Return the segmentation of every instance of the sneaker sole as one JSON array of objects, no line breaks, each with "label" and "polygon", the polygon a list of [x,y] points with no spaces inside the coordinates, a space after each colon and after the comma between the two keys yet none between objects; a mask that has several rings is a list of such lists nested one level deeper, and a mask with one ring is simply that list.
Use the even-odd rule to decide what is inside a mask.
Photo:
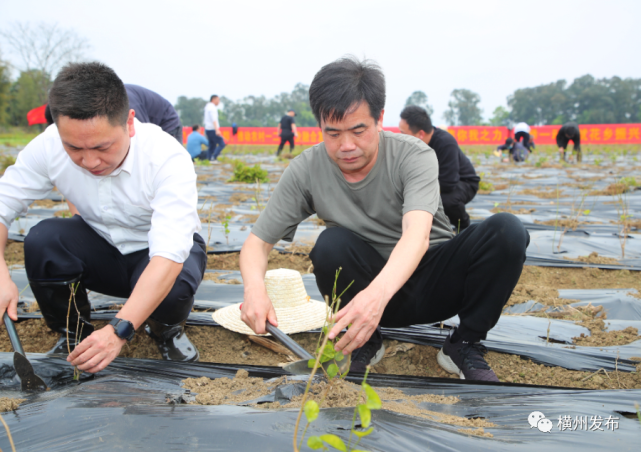
[{"label": "sneaker sole", "polygon": [[449,373],[459,375],[460,380],[465,378],[462,372],[449,356],[445,355],[442,348],[437,355],[437,361],[440,366]]}]

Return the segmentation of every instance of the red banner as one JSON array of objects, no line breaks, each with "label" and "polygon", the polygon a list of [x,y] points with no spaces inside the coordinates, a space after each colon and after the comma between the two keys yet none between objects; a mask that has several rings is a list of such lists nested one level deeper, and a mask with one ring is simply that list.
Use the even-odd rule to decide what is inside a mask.
[{"label": "red banner", "polygon": [[[582,144],[618,144],[641,143],[641,124],[591,124],[579,126]],[[476,145],[483,144],[492,145],[503,144],[508,136],[513,136],[513,131],[503,127],[475,126],[458,126],[454,127],[448,127],[448,131],[455,137],[460,145]],[[548,145],[556,143],[556,136],[561,126],[556,125],[552,126],[531,126],[530,134],[536,144]]]},{"label": "red banner", "polygon": [[[221,132],[224,139],[227,144],[243,145],[278,145],[280,142],[280,138],[277,134],[277,127],[239,127],[236,135],[233,135],[231,127],[221,127]],[[308,146],[317,144],[323,141],[322,133],[319,127],[297,127],[298,136],[295,140],[296,145]],[[183,143],[186,143],[187,137],[192,131],[192,127],[183,127]],[[204,129],[200,127],[199,132],[204,135]]]}]

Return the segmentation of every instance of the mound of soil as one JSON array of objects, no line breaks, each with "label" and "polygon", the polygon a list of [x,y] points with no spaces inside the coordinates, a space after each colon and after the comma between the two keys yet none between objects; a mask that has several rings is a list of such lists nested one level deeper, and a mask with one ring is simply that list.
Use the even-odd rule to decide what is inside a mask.
[{"label": "mound of soil", "polygon": [[20,404],[26,401],[26,399],[14,398],[0,397],[0,412],[4,412],[16,410]]},{"label": "mound of soil", "polygon": [[594,319],[594,320],[575,322],[590,329],[591,335],[580,334],[581,336],[573,338],[575,345],[596,347],[615,346],[625,345],[641,339],[638,333],[638,328],[628,327],[622,330],[605,331],[605,323],[603,319]]},{"label": "mound of soil", "polygon": [[[276,387],[287,382],[285,376],[269,384],[260,378],[251,378],[245,370],[239,370],[233,379],[223,378],[212,380],[205,377],[182,380],[184,387],[197,394],[193,403],[203,405],[239,404],[268,394]],[[426,394],[408,396],[398,389],[392,388],[374,388],[382,401],[382,409],[412,416],[426,418],[434,421],[468,428],[465,433],[484,436],[492,435],[482,429],[496,426],[485,419],[476,418],[472,419],[432,411],[421,408],[419,404],[425,402],[440,404],[453,404],[459,401],[457,397]],[[336,379],[331,382],[323,381],[311,386],[307,399],[316,401],[321,408],[352,408],[365,401],[361,386],[340,379]],[[278,402],[254,405],[258,408],[273,409],[281,408],[288,409],[301,407],[303,396],[299,395],[292,398],[291,402],[284,404]]]},{"label": "mound of soil", "polygon": [[556,189],[543,190],[545,189],[525,189],[520,192],[520,194],[525,195],[532,195],[540,198],[547,199],[552,199],[560,196],[560,190],[558,195]]},{"label": "mound of soil", "polygon": [[559,294],[557,289],[543,286],[536,284],[524,284],[518,283],[506,305],[506,307],[526,302],[530,300],[534,300],[542,304],[549,306],[560,306],[565,305],[579,301],[580,300],[565,299],[559,298]]},{"label": "mound of soil", "polygon": [[564,259],[573,261],[577,261],[594,264],[617,265],[622,265],[617,259],[601,256],[597,252],[593,252],[586,256],[581,256],[574,258],[564,257]]},{"label": "mound of soil", "polygon": [[[571,230],[576,230],[579,225],[588,224],[585,222],[580,222],[575,219],[559,219],[557,220],[545,220],[547,221],[533,220],[537,224],[541,224]],[[591,224],[597,224],[597,222],[591,222]]]}]

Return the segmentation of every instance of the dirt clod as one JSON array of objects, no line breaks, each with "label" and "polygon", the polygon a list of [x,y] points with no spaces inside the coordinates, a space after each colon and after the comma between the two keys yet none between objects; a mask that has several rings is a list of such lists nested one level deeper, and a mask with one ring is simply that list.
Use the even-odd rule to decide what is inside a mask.
[{"label": "dirt clod", "polygon": [[26,399],[14,398],[0,397],[0,412],[14,411],[18,408],[20,404],[26,401]]}]

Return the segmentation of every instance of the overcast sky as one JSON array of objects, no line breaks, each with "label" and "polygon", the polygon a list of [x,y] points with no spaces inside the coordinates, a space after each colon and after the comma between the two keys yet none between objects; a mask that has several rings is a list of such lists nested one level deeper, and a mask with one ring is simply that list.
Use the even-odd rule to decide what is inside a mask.
[{"label": "overcast sky", "polygon": [[[415,90],[425,90],[435,111],[434,122],[440,125],[452,89],[467,88],[479,93],[486,119],[516,89],[565,79],[570,82],[576,77],[589,73],[596,77],[641,77],[639,19],[641,15],[641,0],[585,1],[502,1],[498,0],[432,1],[325,0],[321,1],[269,0],[254,1],[112,0],[103,2],[62,0],[32,1],[0,0],[0,28],[5,29],[14,21],[57,22],[64,27],[73,28],[91,44],[88,57],[111,65],[125,82],[138,84],[156,91],[174,103],[179,95],[208,98],[213,92],[236,100],[250,94],[272,96],[284,91],[290,92],[298,81],[308,84],[321,66],[345,54],[373,59],[383,67],[387,81],[387,99],[385,125],[396,125],[405,100]],[[19,63],[1,39],[0,50],[4,58]]]}]

